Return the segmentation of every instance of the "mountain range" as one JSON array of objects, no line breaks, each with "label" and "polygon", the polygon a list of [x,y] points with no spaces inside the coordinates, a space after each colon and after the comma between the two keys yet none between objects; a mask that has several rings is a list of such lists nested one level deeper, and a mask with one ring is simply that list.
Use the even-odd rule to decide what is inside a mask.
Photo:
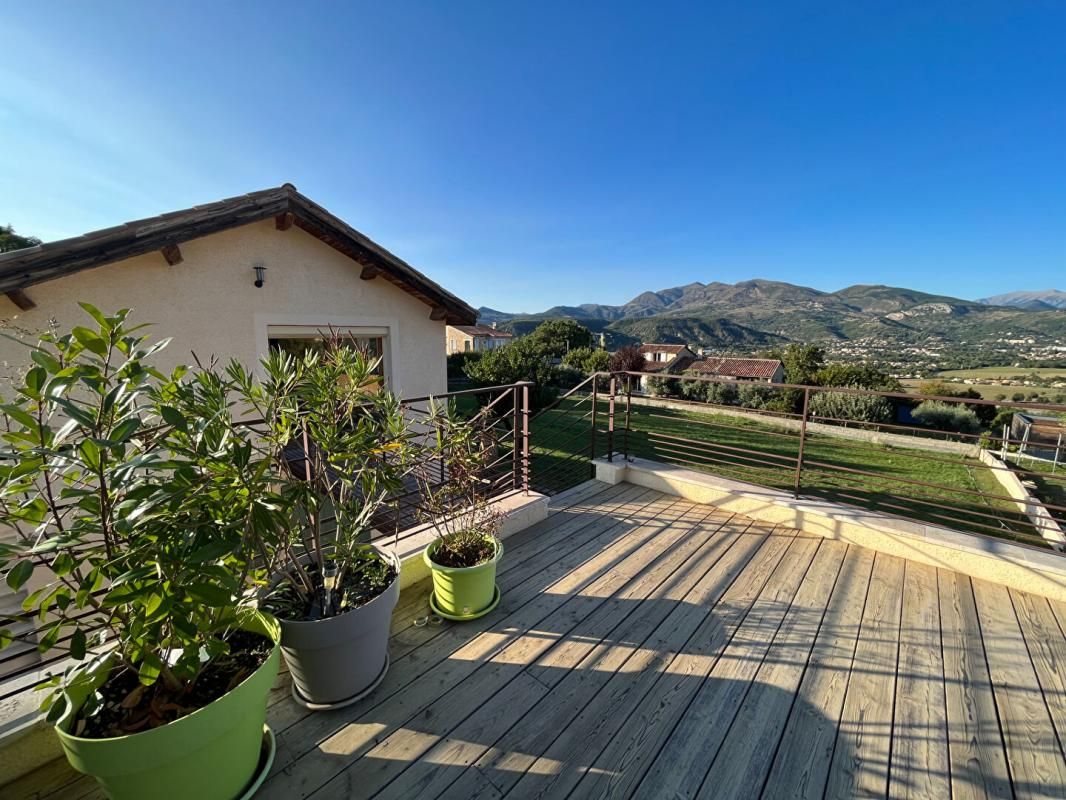
[{"label": "mountain range", "polygon": [[783,282],[757,279],[734,284],[697,282],[658,291],[645,291],[623,305],[587,304],[576,306],[556,306],[536,314],[513,314],[485,307],[480,309],[480,320],[523,334],[547,318],[573,318],[597,332],[604,331],[616,344],[631,341],[683,342],[718,347],[759,347],[795,341],[850,341],[870,339],[890,343],[920,343],[933,338],[944,342],[973,345],[996,338],[1066,339],[1066,292],[1022,292],[975,301],[882,285],[855,285],[831,293]]},{"label": "mountain range", "polygon": [[981,303],[992,305],[1007,306],[1035,310],[1066,309],[1066,292],[1054,289],[1039,291],[1019,291],[1002,294],[980,300]]}]

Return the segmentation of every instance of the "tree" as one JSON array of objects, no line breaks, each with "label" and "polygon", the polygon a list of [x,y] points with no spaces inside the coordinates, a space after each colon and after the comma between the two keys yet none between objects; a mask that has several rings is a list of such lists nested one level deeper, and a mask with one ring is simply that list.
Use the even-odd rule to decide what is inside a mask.
[{"label": "tree", "polygon": [[823,348],[812,344],[791,344],[782,351],[771,351],[765,354],[765,357],[778,359],[782,361],[785,377],[785,382],[796,384],[811,384],[816,373],[825,366],[825,352]]},{"label": "tree", "polygon": [[609,370],[611,355],[606,351],[593,349],[585,347],[580,347],[569,351],[562,359],[564,365],[573,367],[587,374]]},{"label": "tree", "polygon": [[645,370],[646,364],[646,358],[637,345],[629,345],[621,348],[614,353],[611,357],[609,368],[612,372],[641,372]]},{"label": "tree", "polygon": [[469,363],[480,359],[483,351],[463,351],[454,353],[448,355],[446,359],[447,369],[447,378],[452,379],[466,376],[466,367]]},{"label": "tree", "polygon": [[540,351],[543,355],[554,358],[561,358],[570,351],[579,348],[591,348],[593,341],[592,333],[586,327],[571,319],[551,319],[542,323],[527,337]]},{"label": "tree", "polygon": [[921,383],[917,388],[917,393],[924,396],[932,396],[951,397],[956,396],[957,390],[950,384],[941,380],[928,380]]},{"label": "tree", "polygon": [[484,352],[480,359],[467,363],[465,370],[468,377],[478,386],[494,386],[526,381],[532,382],[530,398],[531,405],[538,408],[553,400],[556,371],[531,337],[524,337],[506,345]]},{"label": "tree", "polygon": [[847,387],[881,391],[902,391],[902,386],[897,379],[866,364],[831,363],[816,372],[813,376],[815,385],[834,387]]},{"label": "tree", "polygon": [[42,243],[39,238],[31,236],[23,236],[16,233],[11,225],[0,226],[0,253],[8,252],[16,250],[35,246]]}]

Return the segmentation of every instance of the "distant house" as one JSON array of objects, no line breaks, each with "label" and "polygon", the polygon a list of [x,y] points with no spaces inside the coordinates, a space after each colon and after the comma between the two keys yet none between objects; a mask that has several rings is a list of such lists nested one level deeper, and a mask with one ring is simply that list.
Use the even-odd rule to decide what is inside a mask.
[{"label": "distant house", "polygon": [[770,383],[781,383],[785,380],[782,362],[776,359],[741,358],[723,357],[711,357],[698,360],[689,365],[686,371],[700,375],[717,377],[730,380],[747,381],[760,381]]},{"label": "distant house", "polygon": [[[644,372],[649,373],[664,372],[670,374],[680,374],[699,357],[685,345],[675,344],[651,343],[641,345],[640,351],[646,358]],[[648,377],[641,377],[641,391],[648,391]]]},{"label": "distant house", "polygon": [[[88,323],[79,301],[89,302],[106,312],[129,307],[136,323],[155,323],[150,334],[174,340],[153,362],[165,371],[196,356],[201,360],[234,358],[251,367],[273,347],[295,352],[317,346],[328,327],[350,337],[380,358],[383,383],[401,396],[420,396],[446,391],[446,364],[440,349],[447,325],[474,325],[475,309],[287,184],[278,187],[123,224],[73,238],[0,254],[0,318],[14,318],[20,328],[44,332],[53,318],[62,330]],[[19,343],[0,338],[0,360],[13,370],[29,359],[27,349]]]},{"label": "distant house", "polygon": [[448,325],[446,331],[446,351],[449,355],[461,352],[477,352],[491,350],[509,343],[513,340],[513,335],[508,332],[498,330],[494,327],[482,325],[464,325],[456,326]]}]

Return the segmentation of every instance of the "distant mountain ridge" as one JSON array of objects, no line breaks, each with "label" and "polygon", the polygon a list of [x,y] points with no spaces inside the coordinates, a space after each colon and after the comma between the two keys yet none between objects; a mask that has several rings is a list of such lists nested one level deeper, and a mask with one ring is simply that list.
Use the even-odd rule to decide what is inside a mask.
[{"label": "distant mountain ridge", "polygon": [[919,342],[932,336],[948,342],[979,342],[990,337],[1066,337],[1066,293],[1061,293],[1063,306],[1052,305],[1054,298],[1045,300],[1047,307],[992,304],[1000,298],[974,301],[884,285],[854,285],[831,293],[784,282],[756,279],[731,284],[698,282],[657,291],[645,291],[623,305],[588,304],[553,307],[537,314],[512,314],[484,307],[481,319],[521,333],[532,328],[539,320],[562,317],[580,320],[597,332],[603,331],[618,341],[663,341],[718,346],[756,347],[792,341],[849,341],[871,337],[888,342]]},{"label": "distant mountain ridge", "polygon": [[1019,291],[1002,294],[980,300],[979,302],[990,305],[1007,306],[1032,310],[1066,309],[1066,292],[1055,289],[1048,289],[1040,291]]}]

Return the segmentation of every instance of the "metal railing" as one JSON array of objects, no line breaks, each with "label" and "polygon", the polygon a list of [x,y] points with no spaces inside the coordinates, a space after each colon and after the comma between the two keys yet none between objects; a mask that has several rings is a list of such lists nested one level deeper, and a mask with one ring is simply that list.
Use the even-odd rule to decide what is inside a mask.
[{"label": "metal railing", "polygon": [[[708,376],[634,372],[594,375],[558,401],[550,417],[534,416],[532,439],[536,466],[538,442],[554,441],[554,462],[643,458],[673,464],[789,492],[796,497],[816,498],[973,533],[1061,550],[1066,542],[1066,446],[1046,431],[1037,449],[1027,434],[1012,433],[1009,424],[990,429],[987,420],[1003,409],[1066,415],[1066,405],[942,396],[929,397],[900,392],[731,380]],[[930,399],[958,412],[956,429],[944,428],[926,415],[912,416],[916,406]],[[588,477],[590,471],[562,471],[569,481],[542,481],[534,471],[534,488],[555,492]],[[586,442],[561,436],[562,424],[583,428]],[[859,405],[867,409],[866,415],[839,411]],[[827,403],[824,395],[849,400]]]}]

